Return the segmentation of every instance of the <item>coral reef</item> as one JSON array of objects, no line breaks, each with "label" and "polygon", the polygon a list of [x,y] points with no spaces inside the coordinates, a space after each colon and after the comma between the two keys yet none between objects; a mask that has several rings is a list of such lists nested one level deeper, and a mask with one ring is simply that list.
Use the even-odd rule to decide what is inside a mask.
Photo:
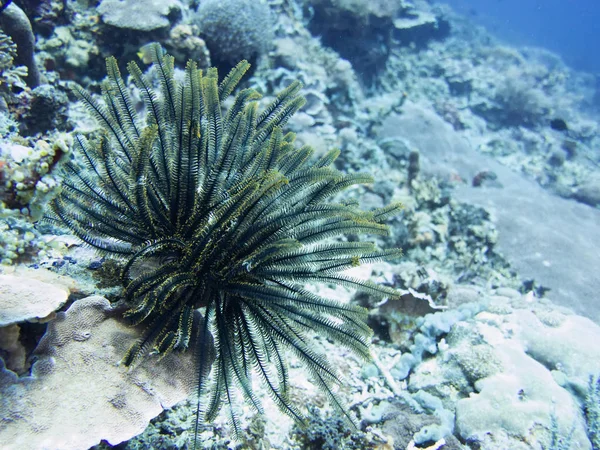
[{"label": "coral reef", "polygon": [[20,130],[22,135],[32,135],[60,131],[70,131],[71,127],[68,118],[67,112],[68,98],[66,93],[48,84],[44,84],[33,89],[28,99],[26,107],[21,111],[17,111],[17,117],[20,123]]},{"label": "coral reef", "polygon": [[[219,85],[215,68],[204,74],[193,61],[187,64],[183,83],[174,80],[174,58],[165,54],[158,44],[149,48],[161,88],[158,96],[137,64],[129,63],[128,69],[144,99],[147,117],[140,121],[114,58],[107,59],[108,82],[102,105],[80,87],[75,92],[111,136],[93,145],[80,135],[75,142],[89,172],[69,161],[64,165],[67,172],[60,195],[52,201],[46,221],[63,226],[103,254],[127,260],[122,276],[125,286],[125,297],[131,307],[125,315],[134,325],[147,325],[143,337],[124,355],[124,365],[132,365],[150,351],[165,354],[197,347],[191,320],[195,309],[204,308],[205,324],[198,342],[216,341],[213,373],[203,346],[198,351],[198,419],[213,420],[225,403],[235,434],[240,432],[235,396],[238,389],[258,413],[263,410],[250,385],[250,365],[282,412],[302,422],[303,414],[290,400],[283,348],[289,348],[308,370],[317,386],[348,420],[352,421],[332,389],[339,381],[336,369],[308,345],[313,330],[332,339],[364,359],[369,357],[366,311],[358,306],[319,296],[302,287],[306,282],[352,287],[377,297],[397,297],[395,289],[347,276],[345,270],[365,263],[397,257],[402,253],[396,248],[380,250],[371,242],[346,242],[346,235],[386,235],[388,230],[385,221],[399,212],[402,205],[396,204],[365,212],[348,203],[336,203],[329,199],[349,187],[372,182],[371,177],[360,173],[344,175],[332,166],[340,151],[331,150],[313,162],[308,162],[314,151],[308,146],[294,149],[294,133],[283,134],[282,128],[306,100],[299,95],[300,83],[294,81],[258,114],[258,93],[251,89],[241,90],[224,116],[219,104],[228,97],[250,65],[242,60]],[[207,406],[203,404],[205,393],[209,398]]]},{"label": "coral reef", "polygon": [[585,401],[585,411],[588,428],[588,434],[594,450],[600,448],[600,376],[594,375],[590,375],[588,389]]},{"label": "coral reef", "polygon": [[179,24],[170,29],[168,40],[167,38],[163,44],[167,51],[174,56],[177,62],[184,64],[187,60],[192,59],[197,63],[199,68],[207,69],[211,66],[210,54],[204,40],[199,37],[199,29],[196,25],[184,24]]},{"label": "coral reef", "polygon": [[514,71],[507,73],[507,77],[497,86],[494,97],[495,105],[480,105],[473,108],[474,112],[482,115],[491,123],[497,123],[501,127],[520,126],[539,126],[551,110],[548,99],[543,91],[537,87],[535,80],[528,80],[521,76],[521,71]]},{"label": "coral reef", "polygon": [[[493,350],[488,348],[492,355],[500,361],[502,369],[478,375],[474,386],[476,393],[458,401],[456,408],[458,433],[467,441],[480,442],[484,445],[504,445],[508,448],[522,448],[516,444],[507,443],[519,437],[525,441],[536,439],[548,446],[552,419],[556,420],[563,436],[571,435],[580,448],[591,448],[585,429],[582,425],[582,413],[578,405],[579,398],[569,393],[578,393],[581,397],[586,392],[588,377],[595,369],[594,359],[599,351],[594,345],[581,345],[597,338],[600,328],[588,319],[549,311],[542,305],[535,307],[533,312],[524,311],[504,312],[506,306],[495,300],[488,313],[481,315],[475,328],[462,327],[462,332],[447,337],[451,349],[467,337],[469,346],[476,342],[494,342]],[[573,348],[578,347],[578,352],[566,352],[565,348]],[[539,433],[540,424],[546,432]]]},{"label": "coral reef", "polygon": [[[424,46],[433,39],[440,39],[448,35],[448,24],[442,17],[435,14],[427,3],[418,1],[418,8],[412,2],[382,0],[374,1],[320,0],[307,3],[306,7],[311,9],[311,19],[308,25],[312,34],[320,37],[325,45],[334,49],[344,58],[351,62],[356,71],[367,84],[372,84],[384,69],[392,48],[399,44],[407,46],[412,45]],[[340,39],[341,34],[344,38]]]},{"label": "coral reef", "polygon": [[0,264],[9,265],[21,259],[26,260],[31,258],[47,247],[46,243],[40,238],[40,230],[33,224],[42,217],[49,201],[55,194],[60,182],[54,169],[60,160],[69,150],[71,136],[58,134],[51,143],[43,139],[36,140],[32,147],[5,140],[0,148],[0,231],[2,238],[0,245]]},{"label": "coral reef", "polygon": [[254,60],[269,50],[272,44],[272,37],[273,23],[268,4],[260,0],[255,1],[231,0],[206,0],[201,2],[196,15],[193,20],[200,30],[200,34],[206,42],[215,64],[223,64],[231,67],[241,59]]},{"label": "coral reef", "polygon": [[[309,24],[312,35],[321,36],[324,44],[334,49],[344,58],[352,63],[356,71],[369,79],[379,72],[384,66],[388,56],[393,27],[392,19],[403,7],[401,3],[387,1],[371,2],[347,2],[343,0],[326,0],[314,2],[314,15]],[[340,34],[344,35],[344,39],[339,39]]]},{"label": "coral reef", "polygon": [[76,284],[72,279],[49,272],[42,272],[19,267],[13,270],[11,274],[0,274],[0,303],[2,307],[0,311],[0,358],[4,359],[7,369],[21,375],[26,374],[30,367],[31,362],[28,357],[38,341],[32,341],[31,336],[21,336],[22,329],[32,323],[41,324],[53,320],[56,316],[55,312],[67,302],[70,293],[76,290]]},{"label": "coral reef", "polygon": [[0,275],[0,300],[2,304],[2,310],[0,310],[0,327],[4,327],[9,325],[32,320],[45,318],[53,313],[66,303],[69,294],[69,290],[57,283],[57,280],[52,280],[52,283],[29,278],[23,276],[5,275]]},{"label": "coral reef", "polygon": [[296,426],[292,431],[292,437],[294,441],[300,448],[311,449],[336,450],[342,448],[350,450],[365,450],[369,449],[373,450],[379,447],[383,443],[364,433],[349,427],[342,417],[336,417],[334,416],[323,418],[318,408],[314,407],[309,410],[310,420],[306,427],[302,427]]},{"label": "coral reef", "polygon": [[[5,103],[8,99],[6,97],[10,95],[13,88],[24,89],[26,85],[24,80],[27,76],[27,68],[24,66],[15,66],[15,59],[17,55],[17,48],[12,39],[8,36],[0,32],[0,76],[2,92],[2,97]],[[4,113],[7,105],[2,105],[2,113]]]},{"label": "coral reef", "polygon": [[44,35],[49,35],[57,25],[63,25],[69,21],[69,15],[73,12],[73,8],[68,1],[62,0],[20,0],[18,3],[30,19],[34,28],[35,32]]},{"label": "coral reef", "polygon": [[115,445],[142,432],[150,420],[163,410],[186,398],[193,390],[196,383],[193,354],[167,356],[158,361],[156,356],[132,370],[114,364],[121,358],[125,349],[137,339],[138,331],[118,321],[108,301],[101,297],[90,297],[76,302],[65,312],[57,314],[57,318],[49,324],[48,330],[37,349],[31,376],[19,378],[5,368],[0,359],[0,404],[4,419],[0,424],[0,438],[5,449],[31,449],[60,448],[66,450],[88,448],[104,440]]},{"label": "coral reef", "polygon": [[117,28],[141,31],[152,31],[157,29],[169,27],[174,17],[181,14],[182,4],[177,0],[102,0],[98,6],[98,11],[101,15],[103,21],[107,24]]},{"label": "coral reef", "polygon": [[[64,80],[72,80],[81,77],[87,78],[99,75],[102,65],[101,50],[103,46],[99,39],[101,26],[98,22],[98,17],[86,9],[76,9],[71,24],[63,25],[54,27],[50,35],[39,39],[37,44],[40,51],[40,57],[49,73],[60,76]],[[78,3],[73,6],[79,8]]]},{"label": "coral reef", "polygon": [[5,326],[0,326],[0,359],[4,361],[7,369],[20,375],[25,373],[27,368],[27,352],[24,346],[20,341],[20,327],[16,324]]},{"label": "coral reef", "polygon": [[[22,33],[0,32],[0,306],[0,441],[3,448],[84,448],[105,440],[95,448],[137,449],[202,447],[207,448],[318,448],[544,450],[590,449],[600,447],[598,326],[550,302],[556,302],[596,320],[598,208],[600,204],[598,85],[593,75],[575,72],[548,50],[508,46],[447,7],[425,0],[273,0],[245,1],[15,0],[30,19],[20,16]],[[165,214],[119,229],[124,233],[155,231],[181,216],[171,213],[172,192],[159,179],[180,183],[176,160],[160,161],[161,138],[178,148],[178,129],[163,126],[165,118],[187,114],[188,102],[164,102],[171,92],[184,96],[194,88],[184,63],[191,58],[204,70],[214,62],[222,70],[249,56],[258,62],[241,92],[246,102],[218,95],[210,114],[193,122],[184,140],[213,133],[224,147],[234,110],[274,111],[295,135],[294,145],[315,147],[314,159],[302,171],[329,157],[331,174],[360,178],[365,170],[377,181],[335,194],[334,204],[366,211],[401,202],[403,214],[389,219],[389,234],[372,237],[378,248],[403,247],[402,261],[367,264],[348,255],[346,276],[394,290],[400,297],[383,300],[344,286],[306,281],[307,270],[323,262],[284,246],[240,260],[238,275],[251,284],[262,269],[259,258],[293,258],[296,267],[290,277],[308,299],[325,298],[337,305],[369,308],[368,324],[374,329],[368,362],[323,330],[331,323],[309,323],[313,318],[330,320],[345,333],[366,317],[365,310],[342,326],[338,317],[290,309],[299,299],[293,297],[262,323],[229,320],[236,302],[212,309],[196,302],[208,322],[175,313],[171,328],[133,326],[120,318],[125,310],[144,325],[164,317],[143,290],[162,292],[171,305],[187,301],[179,295],[184,272],[161,274],[186,260],[186,252],[152,237],[130,247],[143,253],[132,263],[100,253],[52,224],[36,223],[62,188],[63,213],[79,223],[79,234],[99,246],[131,243],[120,236],[94,234],[129,222],[121,212],[137,204]],[[343,411],[309,380],[302,355],[286,351],[271,331],[294,325],[306,332],[306,345],[341,376],[334,393]],[[235,230],[246,230],[243,200],[239,211],[209,217],[199,228],[213,225],[221,238],[207,241],[199,255],[213,258]],[[104,56],[156,63],[143,75],[119,78],[115,62],[104,80]],[[148,126],[146,119],[159,124],[145,167],[132,165],[127,157]],[[208,364],[222,387],[201,386],[214,393],[196,400],[197,376]],[[324,258],[338,245],[367,249],[358,235],[313,245]],[[299,80],[307,103],[289,118],[285,95]],[[224,250],[225,269],[202,273],[207,286],[233,275],[225,267],[237,258]],[[26,81],[27,66],[36,59],[48,83],[35,88]],[[252,402],[216,413],[227,395],[242,391]],[[86,105],[97,108],[98,126],[68,92],[75,81]],[[167,353],[189,337],[188,345],[209,357],[202,367],[192,353]],[[308,413],[304,428],[277,409],[283,405]],[[294,135],[275,132],[263,141],[265,148],[276,134],[282,147],[291,148]],[[131,369],[116,364],[129,350],[142,357]],[[205,85],[217,72],[203,71],[198,91],[219,90],[219,84]],[[154,43],[159,42],[175,58],[158,65]],[[258,334],[268,338],[256,365],[251,354]],[[219,110],[225,132],[207,126]],[[21,40],[32,49],[28,61],[19,60]],[[231,205],[243,189],[215,199]],[[73,128],[80,134],[75,143],[58,131]],[[208,329],[215,340],[196,340],[199,331]],[[63,183],[57,171],[63,163],[71,171]],[[130,113],[139,136],[125,123]],[[198,424],[198,406],[209,420]],[[327,148],[342,150],[335,162]],[[271,371],[250,373],[253,364]],[[69,281],[41,276],[70,275]],[[155,100],[158,114],[146,114]],[[361,424],[355,430],[345,415]],[[286,174],[288,185],[294,185],[294,175]],[[182,235],[169,229],[174,242]],[[105,164],[100,154],[113,155]]]},{"label": "coral reef", "polygon": [[[405,333],[391,336],[400,349],[380,347],[377,367],[389,377],[387,383],[395,394],[394,402],[372,400],[361,414],[368,423],[381,423],[381,429],[393,435],[395,444],[407,445],[407,438],[398,423],[407,427],[411,416],[407,411],[425,413],[436,417],[435,423],[420,422],[420,426],[412,426],[410,435],[415,443],[434,442],[444,438],[449,444],[453,433],[470,447],[480,446],[493,449],[553,448],[550,443],[571,436],[572,442],[582,448],[591,448],[586,432],[580,405],[593,395],[588,378],[597,368],[598,347],[594,344],[600,333],[600,328],[590,320],[556,308],[548,302],[535,301],[532,295],[522,295],[511,289],[503,288],[475,296],[476,303],[464,303],[459,309],[433,313],[417,321],[418,332],[400,315],[388,315]],[[393,388],[399,380],[406,380],[407,390]]]},{"label": "coral reef", "polygon": [[0,26],[12,39],[16,44],[18,49],[16,59],[16,63],[27,67],[27,73],[26,80],[29,87],[34,88],[41,84],[43,80],[40,72],[36,64],[34,53],[35,47],[35,38],[28,16],[14,3],[10,3],[7,7],[0,11]]}]

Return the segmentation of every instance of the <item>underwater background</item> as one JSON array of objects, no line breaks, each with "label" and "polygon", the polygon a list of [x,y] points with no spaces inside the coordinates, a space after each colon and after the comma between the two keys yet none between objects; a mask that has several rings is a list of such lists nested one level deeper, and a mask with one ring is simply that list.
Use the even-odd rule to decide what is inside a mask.
[{"label": "underwater background", "polygon": [[592,0],[585,0],[574,2],[568,2],[557,0],[527,0],[523,1],[511,0],[492,1],[458,0],[448,0],[446,3],[454,8],[456,12],[471,17],[474,22],[484,26],[497,37],[513,45],[531,45],[545,48],[557,53],[572,68],[597,74],[600,68],[600,59],[595,51],[590,51],[600,37],[600,30],[597,25],[600,18],[600,5]]},{"label": "underwater background", "polygon": [[600,449],[600,57],[597,51],[600,6],[593,1],[351,0],[0,0],[0,449],[436,449],[543,450]]}]

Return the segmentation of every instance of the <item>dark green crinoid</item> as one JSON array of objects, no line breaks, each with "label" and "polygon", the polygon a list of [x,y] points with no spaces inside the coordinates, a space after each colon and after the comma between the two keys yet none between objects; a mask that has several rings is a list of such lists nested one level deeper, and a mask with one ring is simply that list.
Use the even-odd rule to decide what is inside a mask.
[{"label": "dark green crinoid", "polygon": [[[262,408],[251,387],[252,375],[261,380],[278,407],[300,421],[302,414],[290,401],[284,349],[290,349],[309,371],[313,379],[336,407],[343,411],[331,388],[339,381],[336,371],[312,346],[312,333],[316,331],[368,359],[370,331],[365,322],[367,312],[361,307],[323,298],[305,289],[310,283],[329,283],[356,288],[378,296],[397,296],[393,290],[367,281],[359,281],[344,274],[344,269],[398,255],[400,250],[377,250],[372,243],[349,241],[343,235],[386,234],[385,220],[399,211],[399,204],[368,212],[331,200],[337,193],[354,185],[373,181],[364,174],[343,174],[331,166],[339,152],[332,151],[313,161],[311,147],[293,148],[294,133],[283,134],[282,127],[304,103],[297,81],[284,90],[262,111],[257,110],[258,93],[251,89],[240,90],[225,114],[220,101],[228,97],[250,65],[242,61],[219,84],[215,68],[202,73],[192,61],[186,65],[184,82],[174,80],[174,61],[157,46],[152,47],[154,69],[161,86],[157,92],[135,62],[127,67],[145,102],[145,117],[138,116],[114,58],[107,59],[108,79],[101,104],[80,88],[76,92],[106,131],[96,146],[77,136],[76,146],[87,167],[86,172],[68,162],[61,195],[52,202],[52,219],[65,225],[83,241],[105,253],[128,260],[123,274],[126,298],[133,305],[126,315],[136,324],[146,325],[144,337],[130,349],[123,362],[129,365],[151,350],[162,354],[213,340],[214,350],[198,345],[199,358],[199,395],[205,420],[211,420],[239,391],[259,412]],[[192,336],[192,317],[198,308],[205,318],[197,336]],[[234,408],[228,410],[236,431],[239,425]]]}]

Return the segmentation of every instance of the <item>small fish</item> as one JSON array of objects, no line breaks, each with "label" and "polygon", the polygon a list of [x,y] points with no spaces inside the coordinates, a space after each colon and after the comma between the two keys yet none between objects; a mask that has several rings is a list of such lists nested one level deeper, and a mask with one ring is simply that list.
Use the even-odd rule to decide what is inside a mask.
[{"label": "small fish", "polygon": [[568,129],[567,123],[562,119],[560,118],[555,118],[550,121],[550,125],[552,129],[559,131],[567,131]]}]

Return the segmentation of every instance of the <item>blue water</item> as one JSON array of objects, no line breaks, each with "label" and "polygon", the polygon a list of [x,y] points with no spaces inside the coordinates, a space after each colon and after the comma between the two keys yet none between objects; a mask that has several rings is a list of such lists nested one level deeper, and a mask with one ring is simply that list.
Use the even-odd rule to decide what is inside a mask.
[{"label": "blue water", "polygon": [[559,53],[565,62],[576,69],[592,72],[600,72],[600,0],[440,0],[440,2],[449,4],[462,14],[468,15],[476,22],[483,25],[500,38],[512,44],[540,46]]}]

